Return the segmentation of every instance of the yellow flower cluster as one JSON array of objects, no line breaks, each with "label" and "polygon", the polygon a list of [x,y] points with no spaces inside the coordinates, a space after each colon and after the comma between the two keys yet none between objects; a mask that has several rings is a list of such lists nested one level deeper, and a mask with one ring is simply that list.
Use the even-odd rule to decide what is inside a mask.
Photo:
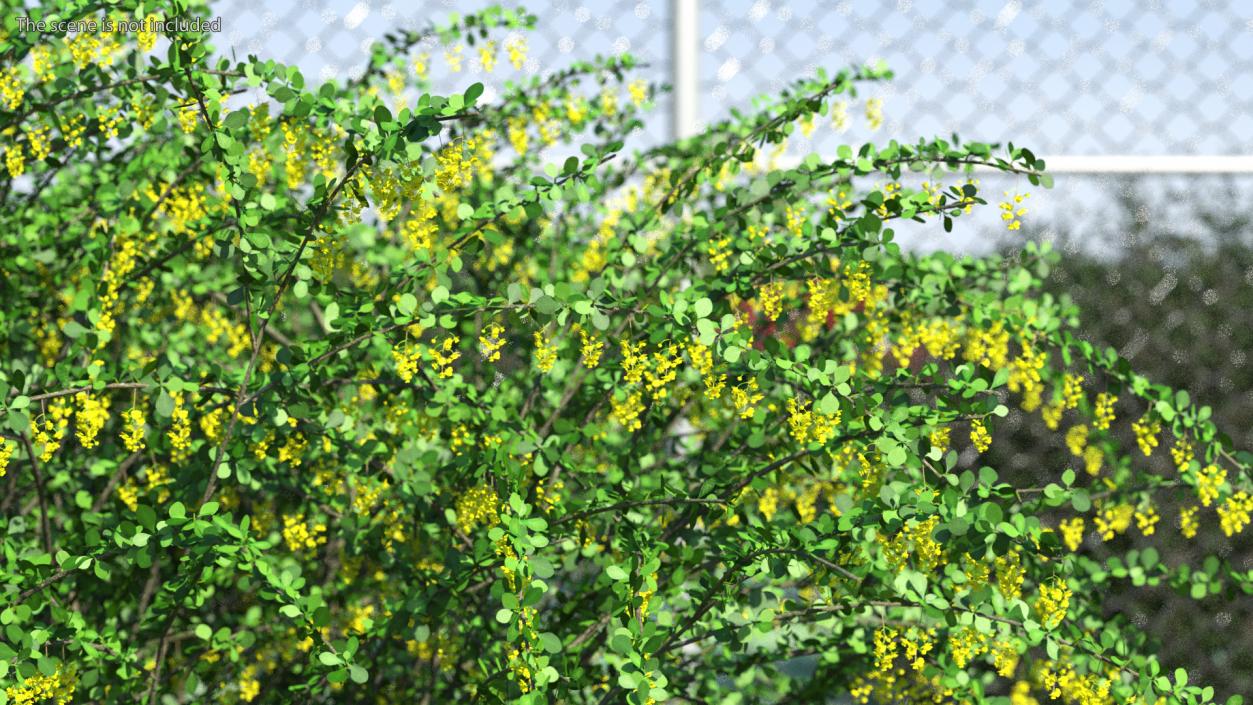
[{"label": "yellow flower cluster", "polygon": [[115,317],[120,296],[120,290],[124,286],[126,277],[134,268],[139,256],[140,244],[136,238],[128,237],[120,237],[115,240],[115,249],[103,274],[98,289],[99,304],[101,313],[96,326],[98,330],[110,333],[114,331],[116,322]]},{"label": "yellow flower cluster", "polygon": [[1171,449],[1171,457],[1177,469],[1180,473],[1186,472],[1195,456],[1194,450],[1192,444],[1185,438],[1180,437],[1176,440]]},{"label": "yellow flower cluster", "polygon": [[1065,435],[1065,443],[1072,455],[1082,457],[1087,446],[1088,434],[1088,427],[1083,424],[1079,424],[1070,428]]},{"label": "yellow flower cluster", "polygon": [[988,636],[971,626],[966,626],[949,634],[948,651],[955,664],[960,668],[964,668],[976,657],[988,651]]},{"label": "yellow flower cluster", "polygon": [[1059,427],[1066,407],[1062,398],[1058,398],[1047,404],[1042,408],[1041,413],[1042,418],[1046,426],[1049,430],[1056,431]]},{"label": "yellow flower cluster", "polygon": [[318,546],[326,544],[326,527],[324,523],[319,522],[311,524],[306,522],[304,513],[300,513],[292,515],[283,515],[283,523],[282,536],[291,551],[295,552],[303,549],[316,550]]},{"label": "yellow flower cluster", "polygon": [[866,101],[864,114],[869,127],[873,131],[879,130],[883,123],[883,100],[879,98],[871,98]]},{"label": "yellow flower cluster", "polygon": [[1103,509],[1094,519],[1095,527],[1102,540],[1108,541],[1118,534],[1124,533],[1130,526],[1134,516],[1135,510],[1131,504],[1119,504]]},{"label": "yellow flower cluster", "polygon": [[873,653],[876,671],[886,674],[891,673],[898,654],[898,646],[897,639],[899,632],[895,628],[883,626],[876,629],[873,638]]},{"label": "yellow flower cluster", "polygon": [[252,664],[243,669],[240,675],[239,682],[239,697],[242,702],[252,702],[260,694],[261,684],[257,677],[258,665]]},{"label": "yellow flower cluster", "polygon": [[418,366],[421,356],[421,346],[406,343],[399,347],[393,347],[391,354],[396,367],[396,373],[406,384],[411,383],[418,370]]},{"label": "yellow flower cluster", "polygon": [[1072,518],[1060,521],[1059,527],[1063,541],[1070,551],[1077,551],[1082,544],[1085,528],[1085,520],[1080,515]]},{"label": "yellow flower cluster", "polygon": [[1132,423],[1132,429],[1135,435],[1138,446],[1142,452],[1146,457],[1151,455],[1154,448],[1158,446],[1159,441],[1157,436],[1161,431],[1161,423],[1144,418]]},{"label": "yellow flower cluster", "polygon": [[511,66],[516,70],[522,69],[526,59],[527,47],[525,39],[521,36],[513,36],[505,42],[505,47]]},{"label": "yellow flower cluster", "polygon": [[1160,519],[1160,517],[1155,508],[1150,503],[1144,506],[1135,510],[1134,518],[1138,529],[1145,537],[1152,536],[1155,532],[1155,528]]},{"label": "yellow flower cluster", "polygon": [[966,360],[978,363],[990,369],[997,370],[1004,367],[1008,364],[1008,347],[1010,334],[998,320],[986,330],[971,330],[967,332],[964,354]]},{"label": "yellow flower cluster", "polygon": [[627,430],[632,432],[641,428],[642,424],[639,417],[644,410],[642,395],[639,391],[630,391],[620,398],[617,394],[611,398],[611,415],[613,419]]},{"label": "yellow flower cluster", "polygon": [[1062,404],[1064,409],[1076,409],[1084,397],[1084,393],[1082,385],[1085,378],[1081,375],[1070,373],[1066,373],[1063,379]]},{"label": "yellow flower cluster", "polygon": [[462,354],[454,348],[461,341],[457,335],[451,335],[445,337],[439,345],[431,349],[431,353],[434,360],[435,369],[438,377],[443,379],[450,378],[453,374],[452,363],[459,359]]},{"label": "yellow flower cluster", "polygon": [[465,533],[469,533],[480,525],[493,526],[499,522],[499,500],[493,489],[485,484],[481,484],[467,490],[456,500],[455,507],[458,527]]},{"label": "yellow flower cluster", "polygon": [[39,126],[25,133],[27,138],[32,158],[36,161],[42,161],[49,156],[51,152],[51,148],[49,136],[50,128],[47,126]]},{"label": "yellow flower cluster", "polygon": [[589,369],[595,369],[599,364],[604,350],[605,342],[594,339],[590,333],[580,326],[577,329],[580,339],[580,358],[583,365]]},{"label": "yellow flower cluster", "polygon": [[1021,561],[1021,554],[1018,548],[1014,548],[1005,555],[996,557],[995,564],[996,577],[998,586],[1002,594],[1008,599],[1018,599],[1021,595],[1021,589],[1025,574],[1025,569]]},{"label": "yellow flower cluster", "polygon": [[553,369],[557,359],[557,347],[555,342],[551,340],[546,340],[541,332],[535,331],[533,338],[535,347],[534,356],[536,367],[542,373],[547,373]]},{"label": "yellow flower cluster", "polygon": [[1227,477],[1226,470],[1216,465],[1211,464],[1202,469],[1198,474],[1196,486],[1198,496],[1203,506],[1210,507],[1219,495],[1221,488],[1225,485]]},{"label": "yellow flower cluster", "polygon": [[1220,527],[1224,534],[1229,537],[1239,533],[1250,523],[1250,516],[1253,511],[1253,497],[1247,491],[1241,490],[1229,497],[1217,510],[1220,521]]},{"label": "yellow flower cluster", "polygon": [[1085,470],[1089,475],[1094,476],[1099,473],[1103,463],[1104,455],[1100,447],[1096,445],[1088,445],[1083,452],[1083,458]]},{"label": "yellow flower cluster", "polygon": [[496,52],[496,41],[486,41],[479,49],[479,53],[480,63],[484,72],[491,73],[493,70],[497,61]]},{"label": "yellow flower cluster", "polygon": [[994,642],[991,650],[994,666],[998,674],[1003,677],[1012,677],[1017,667],[1020,658],[1017,644],[1011,639],[1001,639]]},{"label": "yellow flower cluster", "polygon": [[1199,506],[1194,505],[1181,509],[1179,523],[1181,534],[1186,538],[1190,539],[1195,537],[1199,529],[1199,522],[1196,516],[1200,510]]},{"label": "yellow flower cluster", "polygon": [[[756,414],[756,406],[765,396],[758,391],[759,387],[756,378],[750,378],[747,383],[743,383],[731,388],[731,398],[735,408],[741,419],[750,419]],[[742,382],[743,377],[738,377],[737,381]]]},{"label": "yellow flower cluster", "polygon": [[480,334],[479,339],[480,351],[485,361],[490,362],[497,362],[500,358],[500,351],[506,342],[503,336],[504,328],[499,324],[493,322],[484,328]]},{"label": "yellow flower cluster", "polygon": [[677,344],[673,343],[660,347],[651,355],[651,359],[644,369],[645,390],[653,400],[662,400],[669,396],[669,386],[677,377],[678,369],[682,363],[682,348]]},{"label": "yellow flower cluster", "polygon": [[812,410],[812,401],[799,402],[794,398],[789,398],[787,402],[789,431],[798,444],[804,445],[812,441],[823,445],[834,433],[836,427],[841,422],[841,413],[838,407],[832,415]]},{"label": "yellow flower cluster", "polygon": [[5,439],[0,440],[0,478],[4,477],[7,473],[7,469],[10,462],[15,447],[12,441]]},{"label": "yellow flower cluster", "polygon": [[1090,673],[1082,676],[1076,673],[1071,665],[1064,665],[1059,667],[1054,663],[1045,661],[1041,665],[1039,676],[1041,683],[1053,700],[1062,700],[1075,705],[1106,705],[1112,701],[1109,694],[1111,681],[1094,673]]},{"label": "yellow flower cluster", "polygon": [[970,439],[978,452],[985,452],[991,447],[991,435],[981,419],[977,419],[971,422]]},{"label": "yellow flower cluster", "polygon": [[1007,223],[1007,230],[1014,231],[1021,229],[1021,217],[1026,215],[1028,211],[1022,204],[1025,199],[1031,194],[1015,194],[1011,195],[1008,191],[1004,194],[1009,200],[1004,201],[999,204],[1002,220]]},{"label": "yellow flower cluster", "polygon": [[936,429],[929,434],[929,442],[932,448],[937,449],[941,454],[946,453],[950,446],[951,429],[948,427],[941,427]]},{"label": "yellow flower cluster", "polygon": [[11,66],[7,69],[0,71],[0,99],[9,111],[17,111],[20,107],[25,96],[25,90],[16,66]]},{"label": "yellow flower cluster", "polygon": [[446,192],[454,191],[468,185],[472,179],[476,168],[481,164],[479,154],[481,136],[476,136],[453,142],[435,154],[437,165],[435,180],[440,189]]},{"label": "yellow flower cluster", "polygon": [[1067,613],[1072,593],[1066,582],[1061,578],[1055,578],[1039,586],[1039,595],[1034,606],[1041,623],[1047,628],[1054,628],[1063,621]]},{"label": "yellow flower cluster", "polygon": [[83,448],[94,448],[99,444],[98,437],[99,432],[107,422],[109,417],[107,400],[92,394],[84,392],[78,394],[79,407],[77,413],[76,436]]},{"label": "yellow flower cluster", "polygon": [[1037,350],[1028,344],[1023,343],[1023,353],[1012,361],[1007,386],[1011,392],[1023,394],[1022,408],[1029,412],[1039,408],[1043,389],[1041,371],[1047,363],[1048,358],[1047,353]]},{"label": "yellow flower cluster", "polygon": [[143,411],[137,407],[133,407],[123,412],[122,416],[125,423],[125,428],[122,434],[121,438],[126,449],[131,452],[138,452],[144,450],[145,422]]},{"label": "yellow flower cluster", "polygon": [[52,675],[48,676],[38,673],[24,680],[20,686],[11,686],[4,689],[9,705],[32,705],[50,703],[57,705],[66,705],[72,701],[78,682],[75,668],[63,669],[59,665]]},{"label": "yellow flower cluster", "polygon": [[968,590],[972,592],[978,590],[988,584],[990,573],[990,569],[987,563],[974,557],[968,553],[963,556],[962,572],[965,578]]},{"label": "yellow flower cluster", "polygon": [[191,438],[190,415],[185,405],[184,398],[182,392],[177,392],[171,395],[174,401],[174,405],[171,417],[172,425],[167,434],[172,450],[171,457],[174,462],[180,462],[186,458],[190,450]]},{"label": "yellow flower cluster", "polygon": [[59,447],[69,429],[69,421],[73,414],[73,409],[69,401],[64,398],[53,399],[48,406],[47,412],[36,428],[33,439],[35,444],[42,447],[40,458],[42,462],[48,462]]},{"label": "yellow flower cluster", "polygon": [[1107,430],[1115,417],[1114,405],[1119,398],[1111,393],[1103,392],[1096,397],[1095,404],[1093,427],[1099,430]]},{"label": "yellow flower cluster", "polygon": [[761,309],[767,320],[773,321],[778,319],[782,312],[782,302],[784,290],[784,282],[780,281],[775,281],[767,284],[762,287],[759,295],[759,302]]},{"label": "yellow flower cluster", "polygon": [[22,175],[25,169],[25,159],[21,144],[11,144],[5,148],[4,152],[5,156],[5,166],[11,178],[16,178]]}]

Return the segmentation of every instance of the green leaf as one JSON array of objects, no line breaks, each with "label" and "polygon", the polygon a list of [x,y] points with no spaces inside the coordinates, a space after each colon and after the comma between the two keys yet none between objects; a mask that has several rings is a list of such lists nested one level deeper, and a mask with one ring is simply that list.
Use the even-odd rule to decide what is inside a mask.
[{"label": "green leaf", "polygon": [[695,302],[694,310],[697,317],[701,319],[705,319],[712,313],[713,305],[711,300],[707,297],[702,297]]}]

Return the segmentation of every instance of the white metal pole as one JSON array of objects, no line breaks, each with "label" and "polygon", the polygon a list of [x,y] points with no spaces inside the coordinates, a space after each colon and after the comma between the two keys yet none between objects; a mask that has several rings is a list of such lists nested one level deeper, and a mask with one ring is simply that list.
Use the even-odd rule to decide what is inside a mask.
[{"label": "white metal pole", "polygon": [[699,83],[699,11],[698,0],[673,0],[672,46],[673,94],[674,103],[672,132],[675,139],[685,138],[695,134],[699,129]]}]

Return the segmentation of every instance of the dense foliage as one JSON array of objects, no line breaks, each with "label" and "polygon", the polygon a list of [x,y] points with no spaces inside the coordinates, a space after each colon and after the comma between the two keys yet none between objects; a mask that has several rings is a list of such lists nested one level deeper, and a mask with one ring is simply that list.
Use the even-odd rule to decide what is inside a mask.
[{"label": "dense foliage", "polygon": [[[1193,597],[1253,591],[1253,575],[1215,554],[1168,566],[1151,547],[1090,556],[1083,537],[1108,542],[1129,531],[1194,533],[1202,521],[1235,535],[1250,523],[1249,462],[1187,397],[1134,373],[1126,361],[1079,338],[1074,306],[1039,290],[1054,255],[1032,246],[1017,260],[905,254],[893,241],[893,221],[934,221],[937,237],[985,200],[969,168],[982,165],[1047,187],[1046,165],[1026,149],[940,139],[848,149],[783,166],[771,161],[793,131],[848,120],[859,85],[891,78],[886,68],[862,68],[800,80],[759,111],[716,124],[694,138],[628,155],[621,144],[655,94],[626,57],[594,60],[535,77],[443,97],[427,94],[430,71],[524,60],[528,13],[496,9],[379,43],[364,77],[308,88],[298,70],[263,59],[216,60],[207,35],[180,30],[52,35],[17,31],[16,16],[163,20],[204,11],[182,3],[81,2],[8,10],[0,50],[0,129],[5,130],[1,252],[4,564],[0,569],[0,678],[3,702],[816,702],[1192,703],[1213,700],[1214,688],[1158,665],[1148,633],[1101,611],[1102,593],[1122,581],[1169,586]],[[1041,486],[1015,486],[981,462],[1011,404],[1041,415],[1076,457]],[[1182,487],[1194,498],[1179,516],[1161,517],[1154,497]],[[1011,231],[1028,218],[1024,193],[995,199]],[[1170,452],[1172,475],[1143,473],[1145,456]]]}]

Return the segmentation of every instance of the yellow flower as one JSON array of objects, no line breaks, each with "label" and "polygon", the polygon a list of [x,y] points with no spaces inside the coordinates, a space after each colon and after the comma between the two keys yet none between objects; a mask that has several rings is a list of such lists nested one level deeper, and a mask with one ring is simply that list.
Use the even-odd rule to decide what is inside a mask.
[{"label": "yellow flower", "polygon": [[1084,397],[1082,385],[1085,378],[1081,375],[1070,373],[1066,373],[1063,380],[1062,405],[1064,409],[1076,409]]},{"label": "yellow flower", "polygon": [[1058,525],[1062,535],[1063,541],[1071,551],[1077,551],[1081,545],[1083,540],[1085,525],[1085,521],[1083,517],[1076,516],[1070,519],[1064,520]]},{"label": "yellow flower", "polygon": [[499,523],[499,500],[495,492],[485,484],[480,484],[464,492],[457,500],[455,506],[458,527],[467,534],[480,525],[493,526]]},{"label": "yellow flower", "polygon": [[1008,599],[1017,599],[1021,594],[1021,588],[1025,575],[1025,570],[1021,562],[1021,555],[1019,549],[1015,548],[1008,553],[995,559],[995,568],[998,587],[1003,595]]},{"label": "yellow flower", "polygon": [[0,478],[4,477],[7,473],[7,469],[11,459],[15,446],[12,441],[5,439],[0,441]]},{"label": "yellow flower", "polygon": [[99,432],[107,422],[109,418],[107,401],[91,394],[83,392],[77,395],[79,403],[77,428],[76,435],[81,445],[85,448],[94,448],[99,444],[98,437]]},{"label": "yellow flower", "polygon": [[1085,471],[1090,475],[1094,476],[1098,474],[1101,468],[1103,460],[1103,453],[1099,446],[1091,445],[1085,448],[1083,452],[1083,458],[1085,466]]},{"label": "yellow flower", "polygon": [[767,320],[775,321],[782,314],[782,302],[784,287],[783,281],[775,281],[764,285],[761,289],[759,297],[759,302],[762,310]]},{"label": "yellow flower", "polygon": [[485,72],[490,73],[493,71],[497,60],[496,55],[496,41],[486,41],[479,49],[479,56],[482,67]]},{"label": "yellow flower", "polygon": [[1115,418],[1114,405],[1117,401],[1118,397],[1109,393],[1103,392],[1096,397],[1095,406],[1093,428],[1100,430],[1108,430],[1111,423]]},{"label": "yellow flower", "polygon": [[1239,533],[1250,523],[1250,515],[1253,511],[1253,497],[1247,492],[1242,490],[1235,493],[1224,502],[1217,510],[1220,520],[1220,527],[1224,534],[1229,537]]},{"label": "yellow flower", "polygon": [[184,398],[181,392],[172,393],[174,404],[171,418],[173,423],[167,434],[172,450],[171,455],[175,463],[185,459],[190,449],[190,416],[184,404]]},{"label": "yellow flower", "polygon": [[318,546],[326,543],[326,526],[321,523],[308,524],[303,513],[291,515],[284,515],[282,535],[290,550],[294,552],[304,549],[315,550]]},{"label": "yellow flower", "polygon": [[1155,508],[1150,504],[1136,510],[1134,517],[1138,528],[1145,537],[1152,536],[1155,532],[1155,526],[1158,522],[1160,518]]},{"label": "yellow flower", "polygon": [[1065,438],[1065,443],[1072,454],[1076,456],[1083,456],[1087,444],[1088,436],[1088,426],[1080,424],[1070,428],[1067,432]]},{"label": "yellow flower", "polygon": [[578,332],[580,337],[581,357],[581,361],[584,366],[589,369],[593,369],[598,366],[604,349],[605,344],[603,341],[595,340],[583,327],[578,327]]},{"label": "yellow flower", "polygon": [[1191,462],[1195,457],[1194,450],[1191,443],[1185,438],[1181,437],[1176,440],[1171,449],[1171,453],[1172,459],[1176,466],[1177,470],[1181,473],[1185,472],[1189,467]]},{"label": "yellow flower", "polygon": [[1006,222],[1008,230],[1015,231],[1021,229],[1021,217],[1027,214],[1027,209],[1021,206],[1024,199],[1028,198],[1030,194],[1012,194],[1005,192],[1007,199],[999,204],[1002,220]]},{"label": "yellow flower", "polygon": [[522,69],[526,59],[527,47],[525,38],[521,36],[515,36],[507,40],[505,44],[505,48],[508,55],[508,59],[512,67],[516,70]]},{"label": "yellow flower", "polygon": [[929,441],[932,448],[939,450],[940,454],[946,453],[949,448],[950,442],[951,429],[947,427],[940,427],[933,431],[929,435]]},{"label": "yellow flower", "polygon": [[1186,538],[1190,539],[1195,537],[1199,528],[1199,523],[1196,516],[1199,511],[1199,506],[1193,505],[1182,509],[1180,515],[1179,524],[1182,535]]},{"label": "yellow flower", "polygon": [[995,641],[992,647],[992,656],[997,673],[1003,677],[1012,677],[1019,662],[1019,655],[1017,647],[1013,640],[1005,639]]},{"label": "yellow flower", "polygon": [[1131,504],[1120,504],[1102,510],[1094,519],[1095,528],[1103,541],[1111,540],[1115,535],[1125,532],[1130,526],[1134,516],[1135,510]]},{"label": "yellow flower", "polygon": [[22,103],[25,95],[25,90],[16,66],[11,66],[6,70],[0,71],[0,100],[4,103],[8,110],[16,112]]},{"label": "yellow flower", "polygon": [[480,351],[484,359],[489,362],[497,362],[500,358],[500,349],[505,345],[505,340],[503,337],[503,327],[497,323],[491,323],[483,329],[479,337]]},{"label": "yellow flower", "polygon": [[987,645],[988,637],[971,626],[966,626],[954,632],[950,633],[948,645],[949,652],[955,664],[960,668],[964,669],[974,657],[987,652]]},{"label": "yellow flower", "polygon": [[1159,442],[1157,436],[1161,430],[1160,422],[1150,420],[1146,417],[1135,422],[1131,425],[1140,449],[1145,456],[1150,456],[1154,448],[1156,448]]},{"label": "yellow flower", "polygon": [[1197,490],[1198,496],[1203,506],[1211,506],[1226,482],[1227,473],[1225,469],[1211,464],[1201,470],[1197,479]]},{"label": "yellow flower", "polygon": [[557,355],[556,344],[552,341],[546,341],[541,332],[535,331],[533,338],[535,346],[534,357],[536,365],[541,373],[547,373],[553,369],[557,359]]},{"label": "yellow flower", "polygon": [[879,129],[883,123],[883,101],[879,98],[871,98],[866,101],[865,108],[865,117],[871,130],[874,131]]},{"label": "yellow flower", "polygon": [[141,452],[144,448],[145,422],[142,410],[137,407],[133,407],[122,414],[126,427],[122,435],[122,441],[129,452]]},{"label": "yellow flower", "polygon": [[1066,615],[1072,593],[1065,581],[1060,578],[1054,578],[1050,581],[1039,586],[1040,593],[1035,603],[1035,610],[1041,622],[1045,627],[1050,629],[1059,625]]},{"label": "yellow flower", "polygon": [[642,395],[639,391],[633,391],[620,398],[616,395],[610,399],[612,409],[611,417],[628,431],[632,432],[642,427],[642,423],[639,418],[644,410]]},{"label": "yellow flower", "polygon": [[970,439],[978,452],[985,452],[990,448],[991,442],[991,435],[981,419],[977,419],[971,422]]},{"label": "yellow flower", "polygon": [[883,626],[876,629],[873,639],[873,653],[876,671],[887,674],[892,672],[898,652],[897,638],[900,633],[895,628]]}]

